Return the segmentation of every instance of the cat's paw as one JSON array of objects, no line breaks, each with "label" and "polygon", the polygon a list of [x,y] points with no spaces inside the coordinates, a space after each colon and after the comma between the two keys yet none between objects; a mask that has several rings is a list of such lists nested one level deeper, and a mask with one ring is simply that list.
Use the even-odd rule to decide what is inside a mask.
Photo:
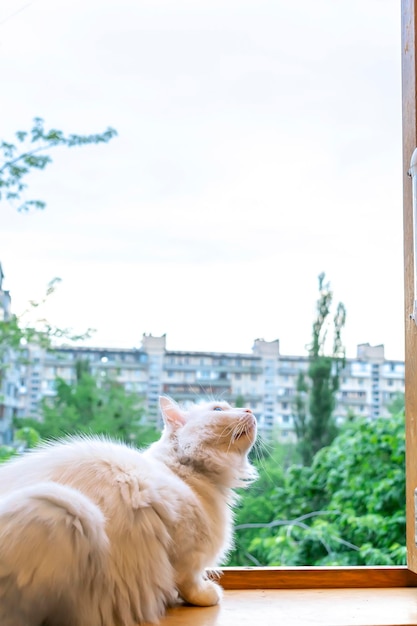
[{"label": "cat's paw", "polygon": [[180,590],[180,594],[185,601],[196,606],[212,606],[218,604],[222,596],[222,590],[220,586],[213,582],[208,580],[204,580],[197,585],[184,585]]}]

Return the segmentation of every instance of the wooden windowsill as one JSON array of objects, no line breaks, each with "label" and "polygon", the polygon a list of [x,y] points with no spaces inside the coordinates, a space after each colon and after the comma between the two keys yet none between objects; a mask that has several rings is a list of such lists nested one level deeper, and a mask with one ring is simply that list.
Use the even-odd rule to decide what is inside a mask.
[{"label": "wooden windowsill", "polygon": [[159,626],[321,626],[405,626],[417,624],[417,588],[371,588],[363,589],[351,588],[349,589],[331,589],[231,590],[225,591],[221,604],[215,607],[201,608],[184,606],[171,609]]},{"label": "wooden windowsill", "polygon": [[225,590],[223,600],[219,606],[203,608],[182,606],[171,609],[159,626],[293,626],[402,626],[417,625],[417,576],[405,567],[380,567],[336,568],[226,568],[220,581]]}]

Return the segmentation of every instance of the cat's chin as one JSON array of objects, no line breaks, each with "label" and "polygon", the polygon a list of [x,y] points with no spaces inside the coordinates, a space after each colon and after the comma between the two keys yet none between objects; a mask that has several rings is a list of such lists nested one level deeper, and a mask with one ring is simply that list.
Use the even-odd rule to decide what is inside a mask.
[{"label": "cat's chin", "polygon": [[255,426],[251,426],[234,436],[234,441],[240,440],[246,438],[253,442],[255,438],[256,432]]},{"label": "cat's chin", "polygon": [[254,443],[256,438],[257,430],[256,421],[253,417],[253,421],[249,422],[233,436],[233,442],[239,444],[238,447],[246,450],[250,448]]}]

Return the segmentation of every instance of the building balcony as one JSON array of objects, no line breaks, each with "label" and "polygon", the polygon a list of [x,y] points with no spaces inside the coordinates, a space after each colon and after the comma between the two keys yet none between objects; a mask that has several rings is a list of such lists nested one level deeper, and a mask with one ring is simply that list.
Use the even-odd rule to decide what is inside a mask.
[{"label": "building balcony", "polygon": [[213,395],[217,394],[224,396],[225,393],[230,394],[233,392],[229,381],[211,381],[209,380],[205,381],[201,380],[199,384],[169,383],[163,383],[162,388],[164,393],[175,396],[190,397],[195,398],[205,393],[209,393]]}]

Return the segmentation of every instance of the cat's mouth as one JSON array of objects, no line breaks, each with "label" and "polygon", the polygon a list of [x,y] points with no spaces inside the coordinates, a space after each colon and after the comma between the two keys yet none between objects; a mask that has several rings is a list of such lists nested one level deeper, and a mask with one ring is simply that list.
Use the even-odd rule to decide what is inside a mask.
[{"label": "cat's mouth", "polygon": [[235,432],[234,431],[233,437],[234,441],[241,440],[244,436],[251,440],[254,436],[256,428],[256,420],[252,417],[253,418],[245,423],[246,424],[239,425]]},{"label": "cat's mouth", "polygon": [[252,433],[254,429],[254,426],[248,426],[246,427],[236,434],[234,435],[234,439],[236,440],[240,439],[245,436],[250,436]]}]

